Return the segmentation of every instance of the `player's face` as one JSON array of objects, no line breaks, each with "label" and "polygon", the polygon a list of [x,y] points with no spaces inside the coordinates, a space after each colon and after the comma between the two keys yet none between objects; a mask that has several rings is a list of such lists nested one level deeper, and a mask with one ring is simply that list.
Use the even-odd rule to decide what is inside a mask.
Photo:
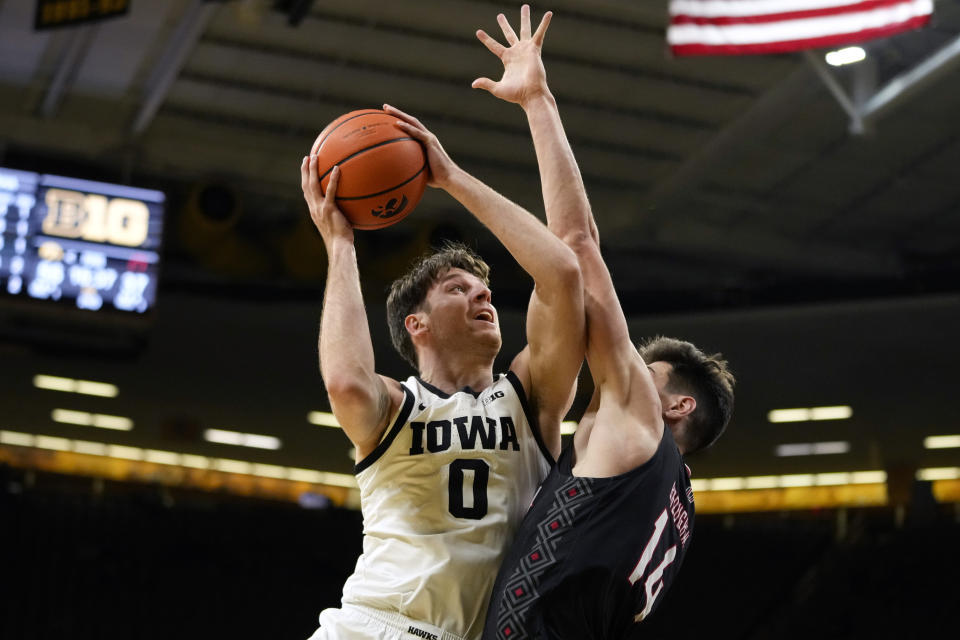
[{"label": "player's face", "polygon": [[466,271],[455,268],[443,275],[429,290],[426,299],[431,333],[439,345],[449,345],[453,347],[466,341],[488,345],[499,350],[501,340],[497,314],[491,302],[491,291],[480,279]]}]

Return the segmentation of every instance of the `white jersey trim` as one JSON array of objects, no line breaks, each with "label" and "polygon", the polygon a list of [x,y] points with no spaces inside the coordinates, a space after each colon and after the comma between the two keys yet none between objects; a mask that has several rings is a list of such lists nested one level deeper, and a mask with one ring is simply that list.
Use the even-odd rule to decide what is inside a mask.
[{"label": "white jersey trim", "polygon": [[535,440],[542,454],[546,460],[551,466],[555,465],[557,461],[550,452],[543,439],[538,417],[532,410],[522,384],[517,376],[512,370],[508,370],[506,376],[508,380],[514,388],[520,400],[525,415],[529,424]]},{"label": "white jersey trim", "polygon": [[405,385],[401,384],[404,394],[404,400],[393,424],[376,448],[362,460],[357,462],[354,468],[355,475],[360,473],[370,466],[375,462],[385,453],[401,430],[411,413],[414,405],[414,398],[413,394]]}]

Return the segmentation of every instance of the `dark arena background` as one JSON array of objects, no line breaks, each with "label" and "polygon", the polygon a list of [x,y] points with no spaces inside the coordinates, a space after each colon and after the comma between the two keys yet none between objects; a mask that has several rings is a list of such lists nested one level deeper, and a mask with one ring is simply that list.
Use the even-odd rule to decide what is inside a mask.
[{"label": "dark arena background", "polygon": [[[497,35],[496,13],[517,19],[520,5],[492,0],[374,0],[90,1],[0,0],[0,634],[2,639],[307,638],[321,609],[334,605],[361,549],[362,526],[350,444],[333,420],[317,367],[317,330],[327,265],[323,245],[309,219],[299,186],[299,162],[325,124],[343,113],[389,102],[423,119],[458,164],[542,217],[536,160],[522,111],[469,86],[479,76],[499,77],[499,64],[473,36],[478,27]],[[726,436],[713,448],[690,458],[697,508],[694,542],[676,585],[641,630],[648,638],[947,638],[960,630],[960,179],[960,0],[937,0],[929,26],[861,44],[866,58],[840,67],[825,63],[826,49],[770,55],[676,58],[667,53],[667,0],[557,0],[533,5],[534,18],[554,10],[543,58],[597,218],[601,242],[635,338],[669,334],[725,354],[738,378],[736,409]],[[357,233],[357,251],[379,372],[403,379],[411,373],[386,339],[385,288],[412,258],[446,238],[468,242],[493,265],[492,298],[501,315],[505,358],[523,346],[522,321],[532,283],[488,232],[443,193],[429,189],[414,213],[393,227]],[[568,419],[575,421],[585,409],[591,385],[585,378]]]}]

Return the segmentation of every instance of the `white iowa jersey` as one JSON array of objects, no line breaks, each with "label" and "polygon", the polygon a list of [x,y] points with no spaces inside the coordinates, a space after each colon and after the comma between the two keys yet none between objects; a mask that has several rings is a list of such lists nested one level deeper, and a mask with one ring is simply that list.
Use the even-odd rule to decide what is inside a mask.
[{"label": "white iowa jersey", "polygon": [[511,372],[496,376],[491,386],[475,396],[468,388],[449,395],[413,376],[403,383],[404,402],[394,422],[388,427],[378,447],[355,466],[364,522],[363,552],[344,588],[343,602],[396,612],[466,638],[480,637],[493,583],[506,550],[539,485],[550,469],[551,460],[541,438],[518,378]]}]

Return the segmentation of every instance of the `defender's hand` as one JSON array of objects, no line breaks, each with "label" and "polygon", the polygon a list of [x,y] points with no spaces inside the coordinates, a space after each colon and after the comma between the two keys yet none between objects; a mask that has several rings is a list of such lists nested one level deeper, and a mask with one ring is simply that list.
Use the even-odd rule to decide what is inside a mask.
[{"label": "defender's hand", "polygon": [[459,168],[451,159],[443,148],[435,134],[430,131],[416,118],[390,105],[384,104],[383,107],[386,112],[398,118],[397,127],[421,143],[426,151],[430,172],[428,185],[433,187],[446,189],[452,176]]},{"label": "defender's hand", "polygon": [[336,205],[335,197],[340,177],[340,171],[337,165],[332,170],[325,195],[321,189],[317,166],[318,160],[316,155],[303,157],[301,168],[301,184],[305,201],[307,202],[311,218],[327,246],[336,239],[343,239],[352,243],[354,238],[352,227],[346,218]]},{"label": "defender's hand", "polygon": [[481,29],[476,32],[478,39],[495,55],[501,60],[504,66],[503,77],[497,83],[486,77],[478,78],[472,83],[472,87],[486,90],[502,100],[519,104],[523,107],[532,99],[548,93],[545,70],[541,58],[541,51],[546,32],[552,17],[552,12],[545,13],[535,33],[531,37],[530,9],[525,3],[521,9],[521,24],[519,39],[504,14],[499,14],[497,18],[509,46],[505,47]]}]

